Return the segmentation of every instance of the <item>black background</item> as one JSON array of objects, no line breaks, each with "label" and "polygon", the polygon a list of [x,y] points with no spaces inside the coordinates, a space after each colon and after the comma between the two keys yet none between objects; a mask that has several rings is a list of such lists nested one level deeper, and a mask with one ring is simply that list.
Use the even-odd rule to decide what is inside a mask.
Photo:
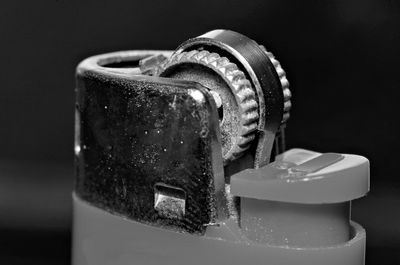
[{"label": "black background", "polygon": [[64,0],[22,1],[2,0],[0,6],[0,205],[0,262],[6,264],[69,264],[71,210],[70,195],[73,179],[74,68],[82,59],[95,54],[126,49],[173,49],[183,41],[212,29],[223,28],[235,30],[251,37],[274,53],[286,70],[293,94],[293,109],[287,132],[288,147],[300,147],[323,152],[331,151],[364,155],[371,160],[371,192],[368,197],[354,203],[352,218],[366,226],[368,234],[367,264],[387,264],[400,262],[397,252],[400,248],[400,205],[400,185],[397,167],[399,144],[398,108],[400,78],[398,65],[400,49],[400,2],[394,0],[316,1],[261,1],[90,1]]}]

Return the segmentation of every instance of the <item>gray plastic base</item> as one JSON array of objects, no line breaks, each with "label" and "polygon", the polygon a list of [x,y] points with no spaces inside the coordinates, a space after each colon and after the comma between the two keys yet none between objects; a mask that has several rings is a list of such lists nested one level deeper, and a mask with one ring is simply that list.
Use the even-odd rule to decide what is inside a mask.
[{"label": "gray plastic base", "polygon": [[231,225],[223,225],[201,237],[194,235],[174,232],[155,227],[149,226],[126,219],[89,205],[74,195],[73,200],[74,211],[73,230],[73,265],[80,265],[88,264],[93,265],[113,264],[125,265],[202,265],[207,264],[214,265],[258,265],[262,264],[269,265],[360,265],[364,264],[366,234],[364,229],[352,221],[352,239],[345,243],[327,247],[299,248],[279,247],[252,243],[242,238],[232,229]]}]

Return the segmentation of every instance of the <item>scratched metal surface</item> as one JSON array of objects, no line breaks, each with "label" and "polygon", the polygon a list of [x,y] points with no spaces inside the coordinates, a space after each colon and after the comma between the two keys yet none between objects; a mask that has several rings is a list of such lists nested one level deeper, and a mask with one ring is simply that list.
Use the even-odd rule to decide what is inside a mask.
[{"label": "scratched metal surface", "polygon": [[[214,179],[214,159],[217,149],[222,148],[218,144],[218,116],[211,111],[215,106],[211,105],[206,92],[192,83],[182,82],[162,81],[142,76],[128,78],[101,75],[90,71],[78,71],[77,87],[77,109],[78,136],[76,148],[77,172],[76,191],[81,198],[99,207],[134,220],[154,225],[192,233],[203,233],[206,224],[215,222],[217,216],[216,195]],[[155,183],[162,183],[183,189],[186,193],[186,213],[183,219],[166,217],[154,209],[154,187]]]}]

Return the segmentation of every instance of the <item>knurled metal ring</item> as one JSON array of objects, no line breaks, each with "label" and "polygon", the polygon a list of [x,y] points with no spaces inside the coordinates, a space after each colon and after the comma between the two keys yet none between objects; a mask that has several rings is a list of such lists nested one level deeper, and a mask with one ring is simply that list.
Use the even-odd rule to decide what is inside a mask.
[{"label": "knurled metal ring", "polygon": [[222,151],[225,164],[241,156],[244,151],[248,149],[252,141],[255,137],[259,118],[258,112],[259,110],[255,92],[250,82],[236,64],[230,62],[228,58],[222,57],[216,53],[212,53],[206,50],[193,50],[175,54],[169,59],[157,68],[156,75],[161,76],[195,81],[215,92],[221,97],[223,116],[220,123],[222,142]]}]

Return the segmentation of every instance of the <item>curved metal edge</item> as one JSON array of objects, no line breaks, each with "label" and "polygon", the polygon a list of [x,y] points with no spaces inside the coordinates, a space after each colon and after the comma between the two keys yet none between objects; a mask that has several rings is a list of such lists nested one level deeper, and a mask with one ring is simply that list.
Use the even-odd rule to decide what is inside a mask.
[{"label": "curved metal edge", "polygon": [[106,67],[102,66],[112,63],[115,63],[129,61],[138,61],[147,57],[160,54],[168,57],[172,55],[173,51],[163,50],[130,50],[126,51],[119,51],[107,53],[102,54],[89,57],[85,59],[79,63],[76,69],[76,75],[82,75],[86,71],[93,71],[99,74],[115,74],[119,75],[122,74],[137,75],[141,75],[140,71],[139,66],[134,68],[116,68]]}]

